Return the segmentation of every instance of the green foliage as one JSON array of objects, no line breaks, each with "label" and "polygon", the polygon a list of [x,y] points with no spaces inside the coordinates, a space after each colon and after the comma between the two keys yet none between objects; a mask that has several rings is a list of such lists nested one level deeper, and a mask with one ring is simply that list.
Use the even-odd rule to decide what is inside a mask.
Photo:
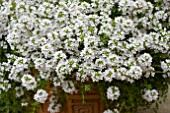
[{"label": "green foliage", "polygon": [[[16,94],[15,90],[9,90],[7,92],[3,91],[2,93],[1,91],[0,98],[0,113],[36,113],[38,108],[40,107],[40,103],[36,102],[31,98],[29,97],[32,97],[33,92],[29,93],[31,92],[25,92],[28,94],[26,95],[22,98],[17,98],[15,94]],[[22,106],[21,103],[25,103],[23,102],[28,102],[29,106],[30,107]],[[14,83],[13,82],[12,87],[11,89],[14,89],[16,84]]]},{"label": "green foliage", "polygon": [[87,83],[83,84],[85,83],[81,83],[80,91],[82,98],[82,104],[86,104],[85,99],[85,94],[87,93],[92,89],[93,85],[94,84],[89,84]]},{"label": "green foliage", "polygon": [[[134,113],[138,110],[140,109],[144,109],[148,108],[154,103],[155,103],[155,108],[153,108],[153,111],[156,111],[160,104],[161,103],[166,100],[168,90],[168,86],[170,83],[170,78],[166,78],[166,80],[162,75],[162,71],[161,67],[156,64],[158,64],[165,59],[170,57],[165,53],[166,54],[158,53],[154,53],[150,52],[153,50],[149,50],[147,51],[153,54],[151,54],[153,57],[153,67],[157,70],[155,76],[156,77],[150,77],[149,79],[144,77],[143,77],[139,80],[134,81],[136,82],[131,83],[127,82],[123,82],[116,80],[115,80],[110,83],[105,82],[101,81],[96,85],[94,85],[98,87],[95,89],[99,89],[100,95],[101,93],[101,98],[104,102],[106,106],[106,108],[115,108],[119,102],[119,107],[120,113],[123,112],[130,113]],[[152,102],[150,103],[143,99],[141,93],[141,89],[146,89],[157,89],[159,93],[159,99],[155,102]],[[120,89],[121,94],[120,95],[119,99],[115,101],[111,101],[108,99],[107,98],[107,94],[106,94],[108,86],[118,86]],[[155,55],[156,54],[158,55]]]},{"label": "green foliage", "polygon": [[17,103],[21,103],[21,99],[15,97],[15,93],[14,90],[10,90],[6,92],[2,92],[0,96],[0,112],[3,113],[22,113],[24,109],[23,110],[23,106],[22,108],[21,105]]},{"label": "green foliage", "polygon": [[[170,79],[166,80],[162,77],[159,75],[157,75],[153,78],[149,79],[143,78],[133,83],[132,84],[127,82],[113,81],[112,83],[100,82],[98,83],[97,88],[101,94],[101,99],[105,102],[106,108],[115,108],[118,103],[119,103],[119,108],[120,112],[133,113],[140,109],[144,109],[149,108],[152,103],[146,102],[142,97],[141,93],[141,89],[143,89],[147,87],[148,89],[155,88],[159,91],[160,95],[159,100],[155,103],[157,103],[156,109],[158,107],[158,103],[161,103],[162,101],[161,97],[162,98],[166,98],[166,96],[165,96],[168,90],[168,84],[165,82],[169,82],[170,80]],[[117,86],[120,88],[121,95],[118,100],[114,101],[112,101],[108,100],[106,95],[107,89],[110,85]],[[166,83],[167,84],[162,85],[162,83]]]},{"label": "green foliage", "polygon": [[118,5],[117,2],[114,6],[113,8],[112,6],[111,13],[110,17],[113,19],[118,16],[121,16],[122,12],[118,10]]},{"label": "green foliage", "polygon": [[[17,98],[16,96],[16,92],[15,88],[16,86],[20,86],[21,84],[15,82],[10,80],[9,82],[11,85],[11,89],[10,89],[7,91],[1,91],[0,89],[0,113],[36,113],[38,108],[40,107],[40,103],[34,101],[32,95],[35,93],[33,92],[28,92],[26,89],[25,92],[27,95],[25,95],[21,98]],[[3,46],[7,46],[7,48],[5,48],[1,46],[0,49],[0,66],[2,62],[7,62],[7,58],[5,54],[9,54],[7,53],[13,54],[18,56],[20,55],[13,50],[11,50],[4,38],[4,36],[2,36],[2,40],[0,40],[3,44],[4,42]],[[4,72],[4,76],[2,77],[5,79],[9,79],[7,78],[9,73],[10,72]],[[23,106],[20,104],[23,103],[28,101],[29,107]],[[38,84],[44,87],[46,86],[46,82],[42,82]]]},{"label": "green foliage", "polygon": [[81,2],[85,2],[90,3],[92,1],[90,0],[80,0]]},{"label": "green foliage", "polygon": [[100,39],[103,44],[107,47],[108,46],[109,36],[108,38],[107,34],[103,34],[105,33],[101,34]]}]

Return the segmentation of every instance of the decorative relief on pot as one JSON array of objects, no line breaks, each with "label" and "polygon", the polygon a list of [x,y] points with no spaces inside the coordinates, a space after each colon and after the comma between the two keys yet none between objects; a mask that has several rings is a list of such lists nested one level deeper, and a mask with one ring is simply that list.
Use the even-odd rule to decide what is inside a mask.
[{"label": "decorative relief on pot", "polygon": [[103,111],[103,107],[102,103],[100,99],[100,96],[96,94],[87,94],[89,95],[85,95],[85,100],[84,98],[85,103],[84,104],[82,103],[83,101],[81,97],[81,95],[72,95],[70,96],[67,104],[68,108],[68,113],[102,113]]}]

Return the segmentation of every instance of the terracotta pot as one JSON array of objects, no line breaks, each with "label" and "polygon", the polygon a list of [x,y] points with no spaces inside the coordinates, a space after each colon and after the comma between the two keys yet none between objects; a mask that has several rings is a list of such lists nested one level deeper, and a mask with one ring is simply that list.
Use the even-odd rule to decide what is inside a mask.
[{"label": "terracotta pot", "polygon": [[[104,109],[104,106],[102,102],[101,101],[100,96],[98,92],[94,90],[91,90],[91,91],[86,94],[85,93],[85,97],[84,99],[85,103],[83,105],[83,100],[81,96],[82,95],[78,93],[76,94],[68,95],[68,100],[63,107],[63,111],[59,112],[62,113],[103,113]],[[49,102],[49,100],[47,100],[39,110],[38,113],[50,113],[47,110]],[[48,93],[50,90],[50,89],[48,86],[47,89]]]}]

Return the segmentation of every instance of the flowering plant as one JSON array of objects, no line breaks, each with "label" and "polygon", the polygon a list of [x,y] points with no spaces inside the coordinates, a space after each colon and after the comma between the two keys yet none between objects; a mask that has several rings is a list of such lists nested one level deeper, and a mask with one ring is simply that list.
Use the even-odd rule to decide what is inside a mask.
[{"label": "flowering plant", "polygon": [[[72,94],[78,92],[84,93],[94,87],[98,89],[104,101],[106,109],[103,113],[134,112],[141,108],[147,107],[154,103],[158,104],[161,97],[166,97],[166,95],[170,81],[170,29],[170,0],[0,0],[0,57],[1,55],[0,64],[0,107],[0,111],[5,113],[10,112],[17,113],[26,111],[23,109],[29,109],[29,112],[36,112],[36,108],[48,98],[50,98],[50,102],[48,111],[52,113],[58,112],[61,107],[60,101],[64,98],[56,92],[55,87],[60,86],[62,91],[66,94]],[[48,82],[52,88],[51,95],[44,90]],[[81,83],[81,87],[76,87],[77,83]]]}]

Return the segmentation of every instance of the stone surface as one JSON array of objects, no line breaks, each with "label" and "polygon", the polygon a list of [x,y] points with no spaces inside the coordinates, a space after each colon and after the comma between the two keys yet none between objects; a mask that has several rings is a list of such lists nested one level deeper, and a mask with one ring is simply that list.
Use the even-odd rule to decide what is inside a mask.
[{"label": "stone surface", "polygon": [[[168,96],[165,103],[162,103],[159,108],[157,112],[160,113],[170,113],[170,85],[169,88]],[[150,109],[146,110],[136,112],[138,113],[155,113]]]}]

